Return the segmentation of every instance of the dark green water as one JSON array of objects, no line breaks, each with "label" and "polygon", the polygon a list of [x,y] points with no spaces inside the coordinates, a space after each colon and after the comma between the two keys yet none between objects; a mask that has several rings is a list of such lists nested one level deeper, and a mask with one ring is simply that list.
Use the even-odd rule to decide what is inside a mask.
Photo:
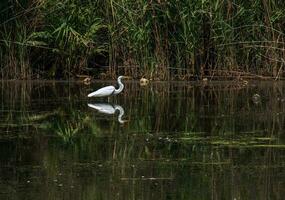
[{"label": "dark green water", "polygon": [[[207,199],[285,199],[285,82],[250,82],[246,85],[234,82],[204,84],[200,83],[156,83],[143,87],[136,83],[128,82],[123,94],[110,99],[109,103],[104,99],[89,99],[85,96],[95,89],[107,84],[102,82],[86,86],[80,83],[2,82],[0,86],[1,97],[0,140],[0,199],[69,199],[73,200],[84,199]],[[119,109],[115,114],[100,113],[93,108],[89,107],[87,103],[111,109],[116,107],[124,110],[123,123],[118,122]]]}]

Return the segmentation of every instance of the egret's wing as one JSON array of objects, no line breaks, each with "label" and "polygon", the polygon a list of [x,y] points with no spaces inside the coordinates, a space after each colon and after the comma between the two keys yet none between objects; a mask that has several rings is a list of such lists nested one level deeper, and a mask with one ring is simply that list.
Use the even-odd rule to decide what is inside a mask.
[{"label": "egret's wing", "polygon": [[109,104],[97,103],[93,104],[88,104],[88,107],[90,107],[97,110],[102,113],[107,114],[114,114],[115,112],[115,110],[113,106]]},{"label": "egret's wing", "polygon": [[115,89],[115,87],[113,86],[107,86],[105,87],[104,87],[100,89],[99,89],[96,91],[89,94],[88,93],[88,97],[103,97],[112,95]]}]

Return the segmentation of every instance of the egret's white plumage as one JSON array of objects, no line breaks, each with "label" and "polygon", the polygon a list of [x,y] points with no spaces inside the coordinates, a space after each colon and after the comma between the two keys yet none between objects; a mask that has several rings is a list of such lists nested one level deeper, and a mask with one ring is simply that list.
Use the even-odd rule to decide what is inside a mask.
[{"label": "egret's white plumage", "polygon": [[113,86],[108,86],[104,87],[93,92],[89,94],[88,93],[88,97],[99,97],[110,96],[114,93],[115,89],[115,87]]},{"label": "egret's white plumage", "polygon": [[96,91],[89,94],[88,93],[88,97],[105,97],[118,94],[124,89],[124,86],[121,80],[123,78],[130,78],[126,76],[119,76],[117,80],[119,87],[117,90],[114,86],[107,86],[97,90]]}]

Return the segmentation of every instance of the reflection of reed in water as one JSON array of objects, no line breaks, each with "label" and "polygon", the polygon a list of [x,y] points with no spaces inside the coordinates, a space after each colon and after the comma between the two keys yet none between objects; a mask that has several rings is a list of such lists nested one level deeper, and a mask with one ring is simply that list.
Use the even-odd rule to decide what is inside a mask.
[{"label": "reflection of reed in water", "polygon": [[[284,105],[274,97],[284,95],[284,87],[274,88],[266,88],[261,91],[271,97],[266,99],[258,106],[252,103],[251,96],[256,92],[252,88],[238,89],[224,86],[190,87],[186,85],[155,84],[150,87],[142,88],[133,86],[134,90],[127,95],[121,95],[116,99],[119,103],[124,104],[134,118],[129,125],[123,128],[118,128],[118,123],[113,121],[104,127],[102,123],[91,118],[86,106],[86,102],[78,102],[79,94],[69,91],[62,94],[60,90],[52,94],[47,88],[42,88],[37,96],[37,86],[31,90],[29,96],[34,96],[31,102],[27,97],[25,101],[19,100],[19,96],[14,98],[15,107],[20,101],[25,106],[30,106],[28,111],[40,110],[51,111],[49,115],[37,115],[31,116],[32,112],[24,112],[29,118],[24,118],[16,113],[12,113],[12,118],[23,119],[21,123],[26,123],[28,119],[39,123],[50,122],[52,127],[46,127],[49,134],[57,133],[66,141],[72,140],[72,146],[62,146],[62,141],[42,134],[34,134],[33,137],[48,141],[49,145],[42,149],[42,144],[37,139],[27,138],[28,143],[17,137],[17,148],[7,148],[11,143],[1,144],[2,150],[11,161],[2,158],[1,163],[5,163],[7,168],[3,168],[1,175],[13,170],[6,180],[15,192],[21,184],[21,190],[31,194],[35,194],[49,195],[50,199],[56,199],[59,195],[59,185],[66,191],[72,193],[71,199],[79,199],[84,196],[88,199],[100,198],[109,199],[166,199],[173,194],[175,199],[251,199],[253,193],[257,199],[276,199],[284,193],[284,151],[275,145],[278,141],[283,144],[277,133],[284,133]],[[34,170],[33,186],[41,186],[44,182],[46,187],[25,187],[27,179],[19,178],[21,174],[25,174]],[[33,151],[38,153],[37,157],[33,157],[27,168],[23,160],[25,155],[31,155]],[[20,129],[23,136],[28,133],[28,129]],[[49,96],[61,95],[61,97],[49,98]],[[273,132],[261,132],[265,128]],[[8,91],[11,99],[13,91]],[[43,104],[34,104],[43,100]],[[139,134],[142,130],[147,134]],[[88,132],[97,134],[84,134]]]},{"label": "reflection of reed in water", "polygon": [[[117,104],[123,104],[128,111],[133,123],[129,123],[126,127],[127,131],[154,132],[164,132],[166,131],[175,133],[180,132],[188,133],[203,132],[211,133],[213,135],[237,134],[241,132],[250,133],[259,133],[264,129],[272,130],[274,136],[277,132],[281,135],[284,129],[285,119],[283,114],[285,109],[285,104],[280,101],[284,95],[284,86],[281,84],[253,86],[253,83],[249,83],[246,88],[235,87],[229,84],[214,84],[208,83],[206,86],[197,84],[182,83],[176,84],[153,83],[147,87],[142,88],[137,84],[127,82],[127,90],[121,95],[116,98]],[[1,124],[2,127],[8,124],[20,126],[30,124],[34,121],[39,122],[50,122],[48,116],[57,115],[58,110],[63,113],[77,112],[81,110],[80,115],[85,114],[86,106],[85,102],[81,103],[78,102],[86,99],[86,93],[85,88],[75,84],[66,85],[62,83],[59,84],[42,82],[34,84],[31,82],[2,82],[0,87],[2,98],[2,107],[1,118],[6,122]],[[251,96],[256,93],[262,94],[263,100],[258,106],[252,103]],[[108,132],[113,134],[117,129],[115,122],[103,128]],[[69,114],[61,114],[62,118],[66,119]],[[96,122],[98,127],[102,126],[101,122]]]},{"label": "reflection of reed in water", "polygon": [[[205,85],[197,83],[154,83],[144,88],[134,84],[126,83],[128,89],[120,97],[120,103],[126,105],[131,117],[139,123],[131,123],[130,126],[136,125],[140,125],[140,130],[161,132],[166,131],[177,131],[188,132],[192,131],[201,132],[206,132],[217,135],[227,133],[232,134],[240,132],[254,132],[264,130],[266,126],[270,130],[275,128],[275,132],[282,133],[282,126],[284,129],[285,119],[283,113],[285,109],[285,104],[278,100],[284,98],[284,87],[282,83],[276,84],[268,83],[258,83],[250,82],[247,86],[241,87],[237,82],[228,82],[223,84],[210,82]],[[252,101],[252,97],[256,92],[263,96],[263,100],[259,106],[255,105]]]}]

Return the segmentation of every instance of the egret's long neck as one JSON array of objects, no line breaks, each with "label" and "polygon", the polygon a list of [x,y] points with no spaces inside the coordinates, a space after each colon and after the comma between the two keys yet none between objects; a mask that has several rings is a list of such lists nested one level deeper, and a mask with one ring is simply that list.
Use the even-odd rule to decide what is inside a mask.
[{"label": "egret's long neck", "polygon": [[121,78],[118,78],[117,82],[118,81],[119,88],[117,89],[115,89],[114,94],[119,94],[121,91],[122,93],[122,91],[124,88],[124,86],[121,80]]}]

